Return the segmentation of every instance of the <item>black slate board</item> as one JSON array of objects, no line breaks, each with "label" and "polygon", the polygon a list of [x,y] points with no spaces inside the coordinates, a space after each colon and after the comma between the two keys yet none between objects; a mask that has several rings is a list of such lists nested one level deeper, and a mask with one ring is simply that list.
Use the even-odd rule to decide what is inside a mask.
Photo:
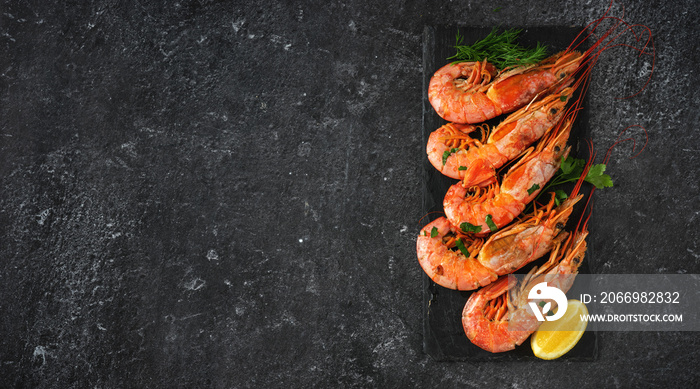
[{"label": "black slate board", "polygon": [[[472,292],[463,292],[446,289],[432,282],[425,274],[423,278],[424,351],[436,360],[451,361],[515,361],[538,360],[532,353],[528,340],[511,352],[495,354],[483,350],[472,344],[465,335],[461,322],[462,309]],[[457,27],[439,26],[425,28],[423,47],[423,114],[422,137],[425,145],[431,132],[447,122],[436,114],[427,97],[427,91],[430,79],[435,71],[449,62],[447,58],[453,54]],[[457,181],[444,176],[432,167],[426,156],[423,160],[423,201],[422,208],[426,216],[423,225],[443,215],[442,201],[448,188]],[[534,46],[538,41],[547,45],[551,54],[564,49],[574,40],[582,27],[522,27],[519,42],[526,46]],[[585,140],[590,138],[585,96],[582,109],[579,113],[570,136],[569,143],[572,147],[571,156],[587,159],[589,155]],[[597,358],[598,342],[597,333],[588,331],[570,352],[557,360],[572,361],[591,361]],[[484,37],[491,31],[492,27],[458,27],[465,44],[469,44]],[[583,200],[574,211],[567,227],[569,231],[581,215]],[[587,256],[578,272],[589,273],[591,257]],[[522,269],[517,273],[522,273],[545,261],[541,259]],[[576,284],[568,294],[569,298],[577,298],[577,289]],[[487,123],[496,124],[503,118],[498,117]],[[588,194],[590,188],[584,186],[582,193]],[[572,186],[562,188],[568,193]],[[595,226],[589,225],[589,232]]]}]

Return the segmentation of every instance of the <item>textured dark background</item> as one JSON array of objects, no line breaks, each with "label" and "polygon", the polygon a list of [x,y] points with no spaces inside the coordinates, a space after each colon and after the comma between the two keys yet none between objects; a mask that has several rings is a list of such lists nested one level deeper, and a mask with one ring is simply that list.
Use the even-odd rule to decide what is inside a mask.
[{"label": "textured dark background", "polygon": [[[596,362],[504,363],[438,363],[422,352],[422,272],[415,259],[415,237],[422,223],[422,36],[425,25],[522,26],[584,25],[605,13],[606,1],[543,1],[514,5],[510,2],[472,1],[219,2],[201,0],[157,3],[2,1],[0,10],[0,376],[3,387],[249,387],[278,386],[409,387],[528,387],[549,385],[662,387],[697,383],[698,333],[600,333],[600,356]],[[621,49],[608,51],[596,68],[589,93],[589,123],[597,150],[605,150],[623,128],[637,123],[647,128],[650,142],[642,155],[631,161],[629,147],[619,148],[608,165],[616,187],[596,193],[590,251],[593,273],[700,273],[698,164],[700,155],[697,96],[699,13],[696,1],[625,1],[625,18],[651,27],[658,52],[652,81],[641,96],[617,101],[649,72],[650,64]]]}]

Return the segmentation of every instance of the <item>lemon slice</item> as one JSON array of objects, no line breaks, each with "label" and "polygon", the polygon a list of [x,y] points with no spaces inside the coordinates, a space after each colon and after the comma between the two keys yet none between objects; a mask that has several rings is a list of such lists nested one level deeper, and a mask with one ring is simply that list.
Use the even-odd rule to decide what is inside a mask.
[{"label": "lemon slice", "polygon": [[588,323],[580,320],[580,315],[587,315],[588,311],[585,305],[578,300],[568,300],[568,306],[566,312],[563,317],[555,321],[545,321],[531,337],[531,346],[535,356],[542,359],[549,360],[558,358],[565,354],[575,346],[582,336]]}]

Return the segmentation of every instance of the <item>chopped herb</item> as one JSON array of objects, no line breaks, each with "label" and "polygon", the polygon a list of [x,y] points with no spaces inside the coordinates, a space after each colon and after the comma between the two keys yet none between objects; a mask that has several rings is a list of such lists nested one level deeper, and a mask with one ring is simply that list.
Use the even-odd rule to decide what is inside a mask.
[{"label": "chopped herb", "polygon": [[434,226],[433,225],[430,236],[432,237],[430,238],[433,238],[437,236],[438,236],[438,229]]},{"label": "chopped herb", "polygon": [[494,12],[500,12],[502,8],[503,7],[498,6],[500,7],[496,7],[493,11]]},{"label": "chopped herb", "polygon": [[460,228],[464,233],[468,233],[472,232],[473,233],[477,233],[481,232],[481,226],[476,226],[471,224],[467,222],[464,222],[460,224]]},{"label": "chopped herb", "polygon": [[540,187],[538,184],[534,184],[527,190],[528,194],[529,195],[530,195],[537,190],[541,188]]},{"label": "chopped herb", "polygon": [[548,311],[546,315],[549,316],[555,315],[554,314],[554,312],[550,310],[551,311]]},{"label": "chopped herb", "polygon": [[541,301],[537,304],[541,307],[544,307],[546,305],[545,301]]},{"label": "chopped herb", "polygon": [[[516,29],[508,29],[499,33],[496,27],[483,39],[478,41],[471,45],[463,45],[463,36],[457,31],[455,47],[457,53],[447,59],[457,62],[476,61],[482,61],[486,59],[497,67],[501,69],[511,66],[517,66],[537,63],[543,60],[547,55],[547,48],[538,42],[535,48],[526,48],[516,43],[518,36],[522,30]],[[496,9],[500,10],[501,6]]]},{"label": "chopped herb", "polygon": [[467,257],[471,256],[470,255],[470,254],[461,239],[462,238],[458,238],[455,243],[456,245],[462,253],[463,254]]},{"label": "chopped herb", "polygon": [[490,214],[487,214],[485,220],[486,223],[489,228],[492,232],[497,230],[498,229],[495,223],[493,222],[492,217]]},{"label": "chopped herb", "polygon": [[561,97],[560,95],[560,100],[563,102],[567,101],[568,97],[569,96],[563,95]]},{"label": "chopped herb", "polygon": [[459,150],[459,148],[453,148],[449,150],[445,150],[442,157],[442,162],[443,166],[445,165],[447,160],[449,156]]},{"label": "chopped herb", "polygon": [[561,203],[561,202],[568,198],[568,195],[562,190],[560,189],[555,191],[555,203],[558,207]]},{"label": "chopped herb", "polygon": [[458,169],[459,171],[463,171],[467,170],[467,167],[465,166],[459,166]]}]

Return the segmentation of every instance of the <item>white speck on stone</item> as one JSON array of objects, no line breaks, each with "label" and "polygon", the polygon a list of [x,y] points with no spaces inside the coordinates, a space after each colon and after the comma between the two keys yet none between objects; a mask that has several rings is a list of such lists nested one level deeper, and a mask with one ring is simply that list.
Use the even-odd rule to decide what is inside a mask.
[{"label": "white speck on stone", "polygon": [[304,242],[303,238],[301,238],[297,241],[299,241],[299,243],[303,243]]},{"label": "white speck on stone", "polygon": [[34,350],[33,355],[34,358],[41,357],[42,359],[42,367],[46,362],[46,355],[48,354],[50,355],[47,351],[44,346],[36,346]]},{"label": "white speck on stone", "polygon": [[38,224],[43,226],[47,219],[50,213],[50,209],[46,209],[37,215],[38,219]]},{"label": "white speck on stone", "polygon": [[220,259],[219,258],[218,254],[214,249],[210,249],[207,254],[207,256],[206,256],[209,261],[216,260]]},{"label": "white speck on stone", "polygon": [[284,45],[284,50],[289,51],[292,46],[292,44],[290,43]]},{"label": "white speck on stone", "polygon": [[277,44],[281,44],[282,42],[282,38],[278,35],[273,34],[272,36],[271,34],[270,41],[273,43]]},{"label": "white speck on stone", "polygon": [[196,277],[198,278],[193,279],[190,281],[184,284],[184,288],[188,290],[195,291],[196,291],[202,288],[206,285],[206,282],[200,278]]},{"label": "white speck on stone", "polygon": [[403,225],[400,230],[401,233],[404,233],[408,231],[408,227],[405,225]]},{"label": "white speck on stone", "polygon": [[301,157],[308,157],[311,153],[312,148],[310,143],[308,142],[301,142],[298,147],[297,150],[297,155]]},{"label": "white speck on stone", "polygon": [[641,78],[643,78],[648,77],[651,72],[652,67],[651,63],[645,61],[638,73],[638,77]]},{"label": "white speck on stone", "polygon": [[237,34],[242,27],[245,22],[245,19],[241,18],[239,18],[239,19],[233,22],[232,23],[232,27]]}]

